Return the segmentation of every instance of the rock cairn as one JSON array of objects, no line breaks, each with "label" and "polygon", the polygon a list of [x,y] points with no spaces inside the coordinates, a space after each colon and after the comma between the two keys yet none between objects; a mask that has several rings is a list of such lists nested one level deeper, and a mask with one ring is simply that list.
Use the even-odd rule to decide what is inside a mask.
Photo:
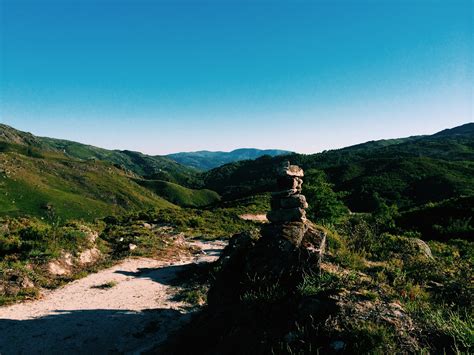
[{"label": "rock cairn", "polygon": [[273,223],[278,224],[288,222],[306,222],[306,215],[305,210],[308,206],[305,196],[301,194],[304,174],[303,170],[299,167],[295,165],[290,165],[290,162],[285,162],[278,171],[277,184],[280,191],[273,193],[271,204],[271,210],[267,215],[268,220]]},{"label": "rock cairn", "polygon": [[295,246],[299,246],[308,228],[305,209],[308,207],[305,196],[301,194],[304,174],[303,169],[295,165],[291,165],[287,161],[278,169],[277,176],[277,183],[279,191],[272,193],[271,210],[267,214],[267,218],[271,223],[262,228],[262,235],[272,236],[280,236],[290,242]]},{"label": "rock cairn", "polygon": [[296,290],[307,270],[314,270],[320,263],[325,248],[326,234],[306,218],[305,210],[308,206],[305,196],[301,195],[304,172],[300,167],[286,163],[277,168],[277,175],[278,191],[272,194],[271,209],[266,215],[270,223],[263,225],[259,233],[254,234],[247,232],[233,236],[218,262],[221,273],[208,294],[209,305],[227,304],[233,307],[246,292],[269,289],[278,284],[280,288],[288,290]]}]

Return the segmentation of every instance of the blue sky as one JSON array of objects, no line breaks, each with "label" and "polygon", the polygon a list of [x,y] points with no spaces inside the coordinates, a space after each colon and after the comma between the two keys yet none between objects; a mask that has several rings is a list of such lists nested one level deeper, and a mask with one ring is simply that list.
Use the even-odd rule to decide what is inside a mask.
[{"label": "blue sky", "polygon": [[360,143],[367,140],[433,133],[442,129],[473,121],[473,3],[469,1],[402,0],[358,1],[274,1],[266,0],[244,1],[230,0],[208,1],[85,0],[51,1],[0,0],[0,122],[41,135],[69,139],[108,148],[131,149],[153,154],[200,150],[229,150],[240,147],[279,148],[308,153]]}]

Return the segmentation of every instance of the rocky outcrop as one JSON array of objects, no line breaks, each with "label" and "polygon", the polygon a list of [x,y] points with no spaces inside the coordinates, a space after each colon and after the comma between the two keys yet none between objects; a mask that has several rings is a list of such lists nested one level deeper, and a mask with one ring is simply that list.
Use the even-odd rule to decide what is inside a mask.
[{"label": "rocky outcrop", "polygon": [[[208,307],[190,326],[190,330],[184,338],[189,337],[184,343],[180,334],[179,346],[170,352],[167,348],[164,353],[189,353],[188,345],[199,341],[199,348],[192,353],[215,354],[246,353],[269,354],[268,343],[276,340],[267,337],[284,337],[293,327],[299,304],[299,288],[306,274],[317,272],[325,244],[325,234],[316,228],[306,217],[305,209],[309,206],[302,192],[304,172],[300,167],[286,163],[279,168],[277,179],[279,190],[272,195],[271,210],[267,215],[269,222],[261,227],[260,232],[238,234],[233,236],[220,258],[214,266],[216,273],[208,294]],[[206,334],[216,334],[216,337],[208,338]],[[197,339],[209,339],[208,343]],[[335,307],[335,301],[331,301],[331,306]]]},{"label": "rocky outcrop", "polygon": [[305,210],[308,206],[305,196],[301,194],[302,190],[304,171],[298,166],[285,162],[278,170],[277,182],[279,191],[273,193],[271,203],[272,210],[268,212],[267,217],[270,223],[261,228],[261,238],[249,254],[245,270],[250,274],[252,273],[270,282],[277,282],[290,289],[296,286],[306,269],[315,267],[320,261],[324,248],[326,236],[315,228],[313,224],[307,219]]},{"label": "rocky outcrop", "polygon": [[94,246],[93,248],[86,249],[79,253],[75,256],[68,252],[62,252],[60,257],[56,259],[52,260],[47,263],[45,268],[49,274],[56,276],[60,276],[69,275],[73,273],[75,269],[83,267],[88,266],[95,263],[101,259],[102,255],[99,249]]}]

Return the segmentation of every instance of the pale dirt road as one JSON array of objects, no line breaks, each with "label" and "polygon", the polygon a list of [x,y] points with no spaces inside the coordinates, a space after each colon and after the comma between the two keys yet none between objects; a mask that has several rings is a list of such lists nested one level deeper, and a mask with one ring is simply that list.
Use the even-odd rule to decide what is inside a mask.
[{"label": "pale dirt road", "polygon": [[[196,242],[190,243],[202,249],[202,253],[192,257],[188,257],[175,262],[165,262],[148,258],[128,259],[110,268],[71,283],[47,294],[40,300],[22,303],[0,308],[0,354],[80,354],[139,353],[155,346],[165,339],[170,332],[178,328],[190,319],[190,312],[182,302],[177,301],[172,298],[180,289],[173,280],[177,278],[177,273],[193,263],[208,262],[216,260],[225,246],[223,241]],[[107,289],[99,289],[93,287],[112,281],[116,283],[114,287]]]}]

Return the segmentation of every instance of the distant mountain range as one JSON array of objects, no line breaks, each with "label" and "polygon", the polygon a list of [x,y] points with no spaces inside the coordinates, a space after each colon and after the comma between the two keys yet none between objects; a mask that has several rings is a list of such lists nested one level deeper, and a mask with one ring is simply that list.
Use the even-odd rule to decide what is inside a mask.
[{"label": "distant mountain range", "polygon": [[126,150],[109,150],[68,140],[35,136],[30,133],[17,130],[4,124],[0,124],[0,141],[30,146],[36,149],[62,152],[68,156],[85,160],[95,159],[107,161],[127,169],[142,176],[165,180],[186,185],[192,178],[198,170],[209,170],[225,164],[237,161],[255,159],[265,155],[276,156],[293,153],[288,151],[275,149],[269,150],[262,150],[250,148],[237,149],[230,152],[210,151],[184,152],[176,153],[163,156],[157,155],[148,155],[138,152]]},{"label": "distant mountain range", "polygon": [[239,149],[232,152],[211,152],[179,153],[166,156],[152,156],[130,151],[109,150],[65,140],[40,137],[0,124],[0,215],[20,215],[27,214],[45,217],[55,215],[64,219],[73,218],[90,219],[126,211],[162,207],[194,206],[199,207],[216,203],[222,198],[222,202],[275,190],[275,169],[284,159],[300,165],[306,170],[315,169],[322,170],[336,191],[343,192],[345,204],[353,211],[369,211],[375,193],[389,203],[397,204],[402,209],[461,196],[472,196],[474,192],[474,122],[427,136],[419,136],[397,139],[373,141],[341,149],[310,155],[303,155],[280,150]]},{"label": "distant mountain range", "polygon": [[[91,219],[101,216],[132,210],[146,209],[156,207],[171,207],[184,206],[197,207],[211,204],[219,200],[219,195],[213,191],[202,189],[203,183],[199,170],[217,166],[224,163],[266,155],[284,154],[283,151],[244,149],[229,153],[217,152],[182,153],[173,158],[165,156],[152,156],[128,150],[110,150],[66,140],[36,136],[30,133],[17,130],[4,124],[0,124],[0,215],[18,215],[27,214],[45,217],[57,216],[64,219],[75,218]],[[185,164],[191,160],[198,162]]]},{"label": "distant mountain range", "polygon": [[183,152],[166,155],[169,158],[181,164],[201,170],[209,170],[228,163],[245,160],[250,160],[259,158],[259,157],[267,155],[271,157],[290,154],[293,152],[275,149],[263,150],[251,148],[240,148],[242,149],[237,149],[230,152],[214,151]]}]

